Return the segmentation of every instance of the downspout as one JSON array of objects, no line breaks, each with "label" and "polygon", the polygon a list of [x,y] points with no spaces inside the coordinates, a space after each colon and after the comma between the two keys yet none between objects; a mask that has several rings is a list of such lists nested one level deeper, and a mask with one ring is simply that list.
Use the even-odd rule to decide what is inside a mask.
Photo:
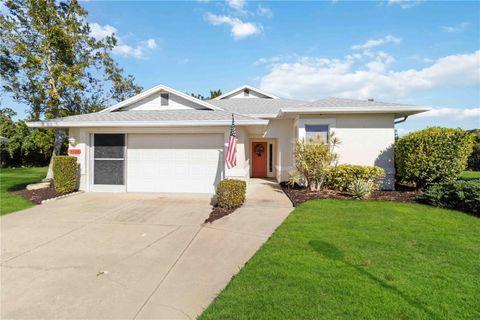
[{"label": "downspout", "polygon": [[394,122],[395,125],[401,123],[405,122],[408,118],[408,116],[404,116],[406,117],[403,117],[403,119],[395,121]]}]

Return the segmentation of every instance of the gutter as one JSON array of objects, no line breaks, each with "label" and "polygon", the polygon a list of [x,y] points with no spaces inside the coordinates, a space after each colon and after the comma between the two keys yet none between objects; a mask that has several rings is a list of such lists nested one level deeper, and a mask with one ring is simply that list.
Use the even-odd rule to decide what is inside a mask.
[{"label": "gutter", "polygon": [[409,113],[414,114],[429,111],[432,109],[428,107],[408,106],[403,107],[381,106],[377,106],[375,107],[343,107],[339,108],[313,107],[287,108],[281,108],[277,116],[280,117],[285,114],[325,114],[356,113]]},{"label": "gutter", "polygon": [[399,120],[394,121],[395,126],[397,124],[399,124],[405,122],[408,118],[408,116],[404,116],[406,117],[402,117],[404,118]]},{"label": "gutter", "polygon": [[[197,126],[201,127],[208,126],[230,126],[232,121],[228,120],[193,121],[191,121],[189,121],[48,121],[26,122],[26,125],[31,128],[50,128],[54,127],[59,128],[88,127],[186,127]],[[268,125],[269,121],[267,120],[235,120],[235,124],[238,125],[263,126]]]}]

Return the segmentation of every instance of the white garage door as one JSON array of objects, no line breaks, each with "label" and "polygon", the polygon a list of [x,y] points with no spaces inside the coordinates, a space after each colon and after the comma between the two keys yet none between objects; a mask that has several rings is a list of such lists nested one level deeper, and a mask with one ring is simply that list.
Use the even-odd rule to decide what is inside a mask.
[{"label": "white garage door", "polygon": [[159,134],[128,134],[127,145],[127,192],[165,192],[214,193],[215,185],[222,179],[223,166],[222,147],[224,142],[222,134],[177,134],[173,135]]}]

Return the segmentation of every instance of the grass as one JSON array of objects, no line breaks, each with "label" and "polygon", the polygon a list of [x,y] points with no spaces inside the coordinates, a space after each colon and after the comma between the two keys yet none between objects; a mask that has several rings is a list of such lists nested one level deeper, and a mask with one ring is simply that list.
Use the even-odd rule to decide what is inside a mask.
[{"label": "grass", "polygon": [[480,219],[459,212],[415,204],[373,201],[329,200],[317,200],[304,203],[297,208],[204,312],[199,319],[425,319],[480,319],[480,265]]},{"label": "grass", "polygon": [[460,177],[461,179],[466,180],[480,179],[480,171],[463,171]]},{"label": "grass", "polygon": [[20,189],[28,184],[34,183],[42,180],[45,176],[47,171],[47,167],[34,167],[32,168],[4,168],[0,169],[0,199],[1,203],[0,208],[0,215],[2,215],[23,209],[33,206],[33,203],[22,197],[8,191],[14,189]]}]

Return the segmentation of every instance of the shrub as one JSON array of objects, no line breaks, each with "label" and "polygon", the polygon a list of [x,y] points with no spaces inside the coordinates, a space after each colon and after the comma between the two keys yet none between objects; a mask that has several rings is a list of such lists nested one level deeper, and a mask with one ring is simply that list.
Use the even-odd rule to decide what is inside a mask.
[{"label": "shrub", "polygon": [[72,192],[76,187],[78,167],[77,161],[76,157],[68,156],[55,156],[53,159],[53,163],[54,185],[56,191],[62,193]]},{"label": "shrub", "polygon": [[329,188],[336,190],[343,191],[347,190],[352,183],[357,180],[362,180],[366,182],[371,181],[373,189],[378,189],[382,180],[385,175],[383,168],[376,166],[364,166],[358,165],[342,164],[344,165],[339,165],[330,171],[327,176],[327,184]]},{"label": "shrub", "polygon": [[370,194],[374,187],[374,185],[372,181],[366,181],[362,179],[357,179],[350,183],[348,187],[348,192],[356,199],[366,199]]},{"label": "shrub", "polygon": [[291,188],[293,188],[297,183],[297,186],[300,182],[300,173],[297,171],[299,170],[293,170],[289,172],[288,177],[287,186]]},{"label": "shrub", "polygon": [[229,179],[225,179],[220,182],[217,187],[216,191],[217,205],[224,208],[231,209],[241,206],[244,203],[246,195],[246,182],[242,180]]},{"label": "shrub", "polygon": [[474,214],[478,216],[480,213],[480,180],[471,180],[467,181],[461,180],[454,181],[436,184],[428,187],[420,198],[421,201],[435,206],[455,209]]},{"label": "shrub", "polygon": [[300,175],[301,180],[305,181],[307,187],[311,190],[318,190],[323,187],[326,177],[329,171],[336,162],[337,156],[333,151],[333,149],[338,142],[338,140],[331,133],[330,144],[318,137],[317,139],[310,139],[306,141],[302,139],[297,140],[294,151],[296,168]]},{"label": "shrub", "polygon": [[417,188],[422,188],[431,183],[443,182],[455,180],[466,167],[468,157],[471,153],[473,145],[473,135],[461,129],[454,129],[434,127],[411,133],[399,139],[396,144],[395,155],[398,177],[405,182],[414,183]]},{"label": "shrub", "polygon": [[470,131],[475,135],[475,140],[472,152],[468,160],[467,168],[470,170],[479,171],[480,169],[480,130],[474,130]]}]

